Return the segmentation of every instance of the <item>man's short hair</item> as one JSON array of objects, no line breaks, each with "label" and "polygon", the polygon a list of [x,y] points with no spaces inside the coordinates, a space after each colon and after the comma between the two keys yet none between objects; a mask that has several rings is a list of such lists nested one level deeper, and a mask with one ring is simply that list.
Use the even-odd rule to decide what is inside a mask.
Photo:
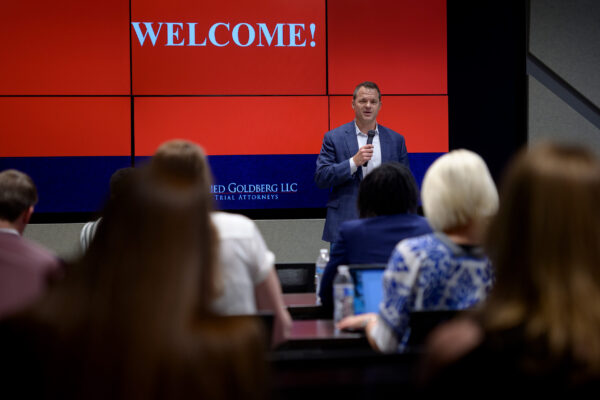
[{"label": "man's short hair", "polygon": [[38,199],[37,190],[33,181],[27,174],[14,169],[9,169],[4,171],[0,172],[0,219],[11,222],[16,221],[19,216],[26,210],[37,203]]},{"label": "man's short hair", "polygon": [[486,164],[480,156],[470,150],[458,149],[445,154],[436,160],[428,169],[423,180],[421,196],[425,215],[434,230],[443,232],[456,228],[460,228],[470,223],[493,216],[497,211],[499,203],[497,190]]},{"label": "man's short hair", "polygon": [[418,205],[418,189],[413,175],[408,167],[396,162],[390,162],[383,164],[376,168],[364,178],[359,187],[358,202],[359,214],[361,218],[365,218],[383,215],[389,215],[405,213],[415,213]]},{"label": "man's short hair", "polygon": [[378,93],[378,97],[380,101],[381,99],[381,92],[379,88],[376,83],[370,81],[366,81],[357,85],[353,93],[353,98],[355,101],[358,92],[361,87],[363,87],[369,89],[375,89]]}]

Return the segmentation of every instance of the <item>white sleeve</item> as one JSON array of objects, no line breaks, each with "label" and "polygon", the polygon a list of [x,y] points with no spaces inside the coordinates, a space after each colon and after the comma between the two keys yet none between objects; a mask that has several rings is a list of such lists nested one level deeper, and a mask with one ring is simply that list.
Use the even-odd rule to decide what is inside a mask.
[{"label": "white sleeve", "polygon": [[82,251],[85,252],[89,246],[94,236],[100,219],[99,220],[87,222],[82,228],[80,235],[80,243]]},{"label": "white sleeve", "polygon": [[251,261],[251,275],[254,285],[256,285],[264,281],[267,277],[270,271],[274,268],[275,256],[267,247],[261,234],[254,222],[252,222],[253,227],[252,230],[252,234],[247,243],[248,247],[247,249],[249,258]]},{"label": "white sleeve", "polygon": [[385,353],[393,353],[398,351],[398,342],[395,334],[393,330],[383,319],[378,316],[377,318],[377,322],[374,326],[369,332],[369,335],[373,340],[376,344],[380,352]]}]

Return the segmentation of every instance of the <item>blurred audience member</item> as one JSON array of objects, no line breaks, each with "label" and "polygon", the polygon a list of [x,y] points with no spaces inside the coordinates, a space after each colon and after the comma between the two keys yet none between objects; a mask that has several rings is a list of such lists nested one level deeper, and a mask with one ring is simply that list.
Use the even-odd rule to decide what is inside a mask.
[{"label": "blurred audience member", "polygon": [[477,394],[493,388],[495,395],[514,394],[517,387],[520,395],[562,394],[571,397],[583,397],[589,389],[598,389],[600,380],[600,256],[600,162],[586,149],[561,145],[543,144],[521,152],[509,168],[501,193],[500,210],[491,225],[487,240],[488,252],[496,270],[497,281],[484,307],[471,315],[442,326],[433,333],[429,348],[431,357],[426,364],[431,389],[460,393],[466,385]]},{"label": "blurred audience member", "polygon": [[[132,181],[136,170],[130,166],[116,170],[112,175],[110,181],[110,192],[108,201],[118,201],[118,200],[132,184]],[[95,221],[90,221],[84,225],[80,233],[80,243],[82,251],[86,251],[89,246],[102,219],[100,218]]]},{"label": "blurred audience member", "polygon": [[391,162],[382,164],[365,177],[359,186],[358,203],[360,219],[344,222],[341,226],[336,240],[331,247],[332,253],[322,278],[319,295],[323,306],[331,314],[333,309],[333,281],[337,272],[337,265],[372,263],[382,264],[387,263],[396,244],[403,239],[426,234],[432,231],[425,218],[416,214],[418,203],[418,188],[409,168],[399,163]]},{"label": "blurred audience member", "polygon": [[480,245],[489,218],[494,215],[498,207],[498,197],[496,188],[485,163],[478,155],[467,150],[456,150],[443,155],[432,164],[424,178],[422,192],[424,212],[435,233],[404,240],[397,245],[392,254],[383,278],[384,292],[379,314],[371,313],[346,318],[339,323],[340,328],[365,328],[371,345],[376,349],[383,352],[404,351],[410,335],[409,323],[411,311],[428,310],[459,310],[471,307],[485,298],[493,283],[493,272],[489,261],[482,252]]},{"label": "blurred audience member", "polygon": [[11,169],[0,172],[0,318],[19,310],[28,305],[38,297],[46,287],[47,280],[51,274],[58,271],[60,263],[56,256],[48,250],[37,244],[22,237],[38,199],[37,191],[33,181],[29,176],[16,170]]},{"label": "blurred audience member", "polygon": [[[291,326],[291,318],[284,303],[279,280],[274,267],[275,256],[266,246],[261,234],[253,221],[241,215],[219,212],[213,212],[210,218],[217,231],[219,241],[218,272],[222,285],[222,293],[212,304],[212,310],[221,315],[232,315],[255,314],[259,311],[272,311],[275,317],[274,342],[276,344],[284,340]],[[195,180],[200,190],[210,195],[211,173],[202,149],[194,143],[182,140],[171,140],[160,146],[153,157],[151,167],[177,179],[183,178]]]},{"label": "blurred audience member", "polygon": [[216,272],[217,239],[210,221],[210,198],[208,193],[193,182],[145,172],[118,202],[109,202],[90,248],[80,261],[67,270],[65,278],[28,313],[10,319],[0,326],[0,341],[5,389],[18,389],[20,398],[103,399],[172,399],[209,398],[214,399],[263,398],[265,391],[264,337],[256,320],[245,318],[215,318],[209,309],[217,291]]}]

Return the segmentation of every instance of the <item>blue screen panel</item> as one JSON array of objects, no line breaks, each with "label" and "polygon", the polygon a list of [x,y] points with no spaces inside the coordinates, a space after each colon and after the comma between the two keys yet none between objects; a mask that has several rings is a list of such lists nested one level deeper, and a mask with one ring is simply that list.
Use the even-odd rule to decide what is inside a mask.
[{"label": "blue screen panel", "polygon": [[87,157],[13,157],[0,158],[0,170],[12,168],[26,173],[33,179],[38,191],[39,201],[35,208],[35,213],[46,212],[94,212],[100,210],[108,194],[110,177],[117,169],[130,166],[132,159],[128,156],[103,156]]},{"label": "blue screen panel", "polygon": [[371,312],[378,312],[380,301],[381,303],[383,289],[382,284],[384,269],[368,269],[366,270],[355,270],[353,274],[355,282],[355,291],[354,308],[355,314],[359,314]]},{"label": "blue screen panel", "polygon": [[[208,158],[214,177],[214,184],[211,188],[218,208],[225,210],[248,209],[324,208],[327,201],[328,189],[318,189],[314,182],[314,174],[317,154],[307,155],[253,155],[209,156]],[[107,196],[110,177],[119,168],[130,166],[130,156],[113,156],[77,157],[10,157],[0,158],[0,170],[14,168],[27,173],[32,177],[38,189],[40,199],[35,212],[94,212],[100,210]],[[411,169],[419,186],[428,167],[441,153],[410,153],[409,157]],[[136,157],[136,166],[141,164],[150,157]]]}]

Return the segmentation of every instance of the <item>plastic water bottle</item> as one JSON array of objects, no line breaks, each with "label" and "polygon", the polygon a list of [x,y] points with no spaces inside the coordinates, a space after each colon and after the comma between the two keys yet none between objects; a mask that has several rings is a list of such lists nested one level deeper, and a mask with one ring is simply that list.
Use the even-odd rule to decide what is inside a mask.
[{"label": "plastic water bottle", "polygon": [[321,280],[326,266],[329,261],[329,253],[328,249],[322,248],[316,261],[315,272],[315,278],[316,300],[316,304],[320,306],[321,302],[319,295],[320,287]]},{"label": "plastic water bottle", "polygon": [[334,300],[334,320],[336,324],[343,318],[354,315],[354,310],[353,306],[354,298],[354,284],[351,276],[349,272],[348,266],[340,265],[338,268],[338,272],[333,282]]}]

